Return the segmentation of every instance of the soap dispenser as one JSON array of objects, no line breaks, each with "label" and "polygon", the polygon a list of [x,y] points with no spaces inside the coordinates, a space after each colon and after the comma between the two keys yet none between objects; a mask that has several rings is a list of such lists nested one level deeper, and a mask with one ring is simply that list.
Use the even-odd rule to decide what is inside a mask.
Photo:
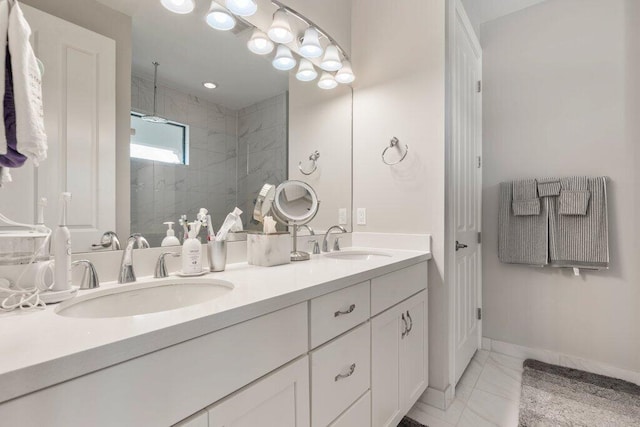
[{"label": "soap dispenser", "polygon": [[166,232],[166,237],[162,239],[161,245],[162,247],[171,246],[179,246],[181,245],[179,239],[175,236],[175,232],[173,228],[174,222],[164,222],[163,224],[168,226],[168,228]]},{"label": "soap dispenser", "polygon": [[182,275],[197,275],[202,274],[202,247],[200,241],[196,238],[199,233],[201,224],[198,220],[195,222],[189,223],[188,239],[185,240],[182,249]]}]

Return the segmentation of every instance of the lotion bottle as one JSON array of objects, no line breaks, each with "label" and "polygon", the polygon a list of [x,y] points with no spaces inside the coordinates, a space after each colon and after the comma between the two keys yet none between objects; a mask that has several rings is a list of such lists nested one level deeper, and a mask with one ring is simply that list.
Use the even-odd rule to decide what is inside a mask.
[{"label": "lotion bottle", "polygon": [[166,237],[162,240],[161,245],[162,247],[171,246],[180,246],[180,242],[178,238],[176,237],[175,236],[175,232],[173,228],[174,222],[164,222],[164,224],[168,226],[167,232],[166,233]]},{"label": "lotion bottle", "polygon": [[71,193],[66,192],[61,194],[61,209],[59,226],[55,230],[53,238],[54,252],[54,283],[51,288],[52,291],[63,291],[71,289],[71,237],[69,229],[67,227],[67,205],[71,198]]},{"label": "lotion bottle", "polygon": [[200,241],[195,237],[199,234],[201,223],[197,221],[189,224],[188,239],[185,240],[182,247],[182,273],[186,275],[193,274],[198,274],[202,272],[202,247]]}]

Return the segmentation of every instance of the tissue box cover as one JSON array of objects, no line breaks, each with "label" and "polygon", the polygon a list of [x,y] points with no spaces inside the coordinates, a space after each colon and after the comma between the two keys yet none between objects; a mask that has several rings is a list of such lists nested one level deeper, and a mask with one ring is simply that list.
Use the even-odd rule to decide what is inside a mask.
[{"label": "tissue box cover", "polygon": [[290,233],[283,232],[271,234],[257,233],[248,232],[247,237],[247,260],[248,264],[268,267],[290,263],[292,244]]}]

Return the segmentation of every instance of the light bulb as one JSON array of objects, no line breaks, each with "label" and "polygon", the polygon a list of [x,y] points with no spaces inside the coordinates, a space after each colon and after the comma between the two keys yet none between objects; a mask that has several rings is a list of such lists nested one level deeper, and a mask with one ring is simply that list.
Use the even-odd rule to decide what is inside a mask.
[{"label": "light bulb", "polygon": [[194,0],[161,0],[161,3],[164,7],[172,12],[180,14],[186,14],[191,12],[195,9],[195,4]]},{"label": "light bulb", "polygon": [[256,13],[257,9],[257,3],[252,0],[226,0],[226,6],[230,11],[239,16],[247,17],[252,15]]},{"label": "light bulb", "polygon": [[276,69],[286,71],[293,69],[296,65],[296,60],[294,59],[290,50],[287,46],[282,45],[278,45],[278,47],[276,55],[272,62],[272,64]]},{"label": "light bulb", "polygon": [[216,84],[212,82],[205,82],[204,81],[203,86],[208,89],[213,89],[217,88],[217,84]]},{"label": "light bulb", "polygon": [[296,74],[296,78],[300,81],[307,82],[315,80],[318,74],[313,65],[309,60],[302,58],[298,70]]},{"label": "light bulb", "polygon": [[206,21],[208,25],[215,29],[219,30],[226,31],[230,30],[234,28],[236,24],[236,20],[230,12],[220,5],[214,1],[212,1],[209,11],[206,17]]},{"label": "light bulb", "polygon": [[273,20],[272,24],[268,31],[268,35],[270,39],[277,43],[286,44],[292,42],[294,38],[288,18],[286,11],[283,9],[279,9],[274,13]]},{"label": "light bulb", "polygon": [[323,52],[323,49],[319,41],[319,35],[317,29],[310,27],[306,29],[304,36],[302,44],[299,51],[302,56],[306,58],[316,58],[321,56]]},{"label": "light bulb", "polygon": [[326,48],[324,56],[320,65],[321,68],[326,71],[336,71],[342,68],[342,63],[340,59],[339,51],[335,45],[330,45]]},{"label": "light bulb", "polygon": [[323,72],[323,73],[317,85],[318,85],[319,88],[327,90],[336,88],[338,84],[333,75],[327,72]]},{"label": "light bulb", "polygon": [[350,62],[345,60],[342,64],[342,68],[338,71],[335,77],[336,81],[342,84],[348,84],[352,83],[355,79]]},{"label": "light bulb", "polygon": [[270,40],[266,34],[257,28],[254,30],[250,39],[247,43],[248,49],[252,52],[259,55],[263,55],[268,54],[272,52],[274,48],[274,43]]}]

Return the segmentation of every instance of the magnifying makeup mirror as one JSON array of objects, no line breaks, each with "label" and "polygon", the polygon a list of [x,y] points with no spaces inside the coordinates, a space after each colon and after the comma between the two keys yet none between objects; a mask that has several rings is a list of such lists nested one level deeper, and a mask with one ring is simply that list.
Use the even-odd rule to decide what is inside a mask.
[{"label": "magnifying makeup mirror", "polygon": [[315,192],[311,186],[304,182],[295,180],[290,180],[282,183],[276,187],[270,184],[265,184],[259,194],[256,203],[254,210],[254,218],[260,222],[270,211],[279,223],[289,226],[292,230],[293,240],[293,250],[291,253],[291,261],[302,261],[311,259],[309,253],[297,250],[297,230],[299,226],[309,223],[317,214],[320,203]]}]

